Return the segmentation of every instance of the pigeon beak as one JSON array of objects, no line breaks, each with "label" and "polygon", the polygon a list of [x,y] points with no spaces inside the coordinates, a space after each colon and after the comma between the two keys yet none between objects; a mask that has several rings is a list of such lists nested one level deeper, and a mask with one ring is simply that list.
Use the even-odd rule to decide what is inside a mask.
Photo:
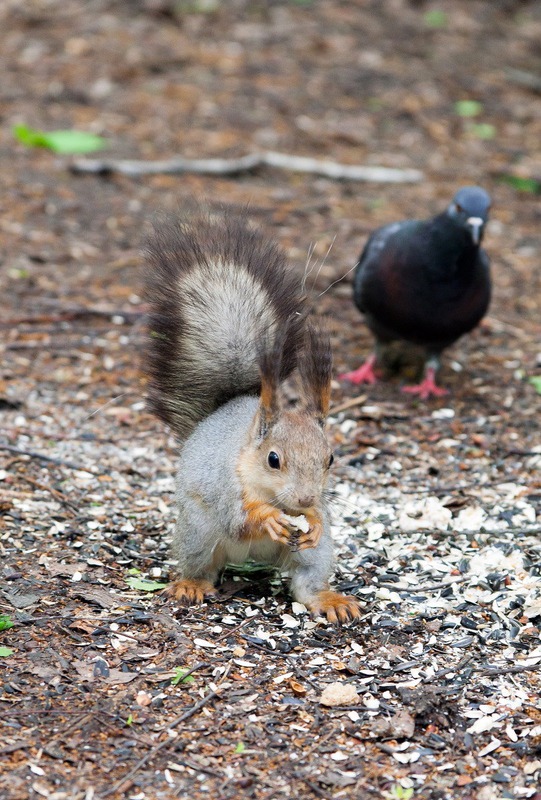
[{"label": "pigeon beak", "polygon": [[471,217],[467,219],[467,224],[470,230],[473,242],[476,246],[480,243],[482,235],[484,223],[483,219],[479,217]]}]

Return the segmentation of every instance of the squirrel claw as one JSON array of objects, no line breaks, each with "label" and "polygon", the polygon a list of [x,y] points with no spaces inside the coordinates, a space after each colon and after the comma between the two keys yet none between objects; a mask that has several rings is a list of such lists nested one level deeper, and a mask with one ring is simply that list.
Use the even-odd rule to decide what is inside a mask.
[{"label": "squirrel claw", "polygon": [[307,606],[313,615],[323,614],[326,615],[328,621],[333,624],[345,624],[361,617],[361,607],[356,597],[344,595],[330,590],[325,590],[318,593],[314,601]]},{"label": "squirrel claw", "polygon": [[301,550],[316,547],[319,542],[323,532],[323,527],[320,522],[316,522],[307,533],[300,536],[298,540],[298,549]]},{"label": "squirrel claw", "polygon": [[175,600],[184,605],[200,604],[210,595],[216,594],[215,588],[212,583],[204,579],[180,579],[172,583],[167,589],[167,594]]},{"label": "squirrel claw", "polygon": [[290,534],[285,524],[287,522],[280,513],[277,517],[271,516],[266,519],[264,523],[264,528],[273,540],[282,544],[288,544],[290,540]]}]

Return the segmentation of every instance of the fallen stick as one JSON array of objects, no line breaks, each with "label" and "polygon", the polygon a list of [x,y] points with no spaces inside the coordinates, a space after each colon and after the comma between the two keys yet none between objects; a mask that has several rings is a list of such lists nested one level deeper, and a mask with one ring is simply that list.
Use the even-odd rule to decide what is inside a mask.
[{"label": "fallen stick", "polygon": [[69,165],[72,172],[84,174],[101,174],[116,173],[132,177],[160,174],[177,174],[190,173],[206,175],[235,175],[240,173],[253,171],[263,166],[324,176],[336,180],[365,181],[379,183],[411,183],[420,182],[424,177],[421,171],[414,169],[400,169],[372,166],[347,165],[331,161],[298,156],[269,151],[234,158],[187,159],[179,158],[155,161],[115,159],[76,159]]},{"label": "fallen stick", "polygon": [[49,492],[55,500],[64,506],[70,509],[73,513],[77,513],[79,509],[76,505],[67,499],[63,493],[41,482],[35,480],[25,475],[18,475],[17,477],[23,480],[35,488]]},{"label": "fallen stick", "polygon": [[[121,790],[122,786],[127,782],[129,782],[146,763],[165,747],[170,746],[175,740],[168,738],[163,740],[156,745],[144,756],[143,756],[127,774],[116,782],[111,788],[102,795],[102,797],[107,797]],[[211,700],[218,696],[218,693],[210,690],[207,694],[182,714],[173,720],[166,728],[171,729],[188,719],[196,713]]]},{"label": "fallen stick", "polygon": [[330,408],[329,412],[329,416],[336,414],[362,404],[368,399],[368,395],[362,394]]},{"label": "fallen stick", "polygon": [[126,323],[133,323],[144,317],[145,312],[141,310],[128,309],[110,310],[94,307],[66,307],[64,310],[56,314],[48,315],[27,315],[19,317],[13,317],[4,321],[0,322],[0,328],[11,328],[18,325],[30,324],[53,324],[61,322],[70,321],[83,317],[90,317],[95,316],[109,319],[113,317],[122,317]]},{"label": "fallen stick", "polygon": [[533,72],[512,68],[507,68],[505,71],[506,78],[511,82],[530,89],[535,92],[541,93],[541,77]]},{"label": "fallen stick", "polygon": [[91,471],[82,466],[60,459],[55,458],[39,453],[19,448],[0,442],[0,451],[5,451],[19,455],[25,456],[58,466],[65,466],[71,469],[88,472]]}]

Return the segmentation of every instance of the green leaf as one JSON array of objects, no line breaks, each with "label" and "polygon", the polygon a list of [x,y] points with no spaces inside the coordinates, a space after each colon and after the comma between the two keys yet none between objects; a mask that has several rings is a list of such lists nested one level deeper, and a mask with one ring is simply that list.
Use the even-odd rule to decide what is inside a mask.
[{"label": "green leaf", "polygon": [[4,615],[0,615],[0,631],[7,630],[13,627],[15,625],[14,624],[9,617],[10,616]]},{"label": "green leaf", "polygon": [[541,394],[541,376],[533,376],[529,378],[529,382],[533,385],[535,389],[538,394]]},{"label": "green leaf", "polygon": [[448,21],[447,15],[444,11],[437,9],[427,11],[423,16],[423,19],[426,26],[432,28],[436,29],[441,28],[446,28]]},{"label": "green leaf", "polygon": [[11,656],[13,654],[14,650],[8,647],[0,647],[0,658],[7,657]]},{"label": "green leaf", "polygon": [[10,278],[16,280],[28,278],[30,273],[27,269],[23,268],[13,268],[7,271]]},{"label": "green leaf", "polygon": [[486,123],[471,123],[469,127],[469,131],[475,136],[480,139],[489,140],[495,138],[496,134],[496,128],[492,124]]},{"label": "green leaf", "polygon": [[387,796],[391,800],[410,800],[413,796],[414,792],[413,788],[404,788],[400,785],[396,783],[391,789]]},{"label": "green leaf", "polygon": [[246,748],[245,744],[242,742],[238,742],[235,748],[234,752],[235,754],[239,754],[244,752]]},{"label": "green leaf", "polygon": [[370,97],[367,101],[367,106],[370,111],[375,112],[379,111],[383,109],[385,104],[381,98],[375,97]]},{"label": "green leaf", "polygon": [[220,4],[220,0],[177,0],[174,10],[177,15],[198,13],[203,14],[210,14],[218,10]]},{"label": "green leaf", "polygon": [[130,713],[126,721],[126,726],[130,727],[133,723],[133,717],[131,713]]},{"label": "green leaf", "polygon": [[269,564],[249,560],[241,564],[226,563],[226,570],[231,573],[238,576],[252,576],[261,574],[270,575],[274,572],[276,568]]},{"label": "green leaf", "polygon": [[189,670],[178,667],[175,669],[176,675],[171,680],[171,685],[177,686],[180,683],[184,683],[189,684],[193,683],[195,679],[192,675],[187,675]]},{"label": "green leaf", "polygon": [[483,111],[483,106],[480,102],[473,100],[466,100],[468,99],[455,102],[454,107],[456,113],[462,117],[474,117],[479,115]]},{"label": "green leaf", "polygon": [[140,569],[136,567],[133,567],[128,570],[128,574],[133,576],[138,575],[140,575],[141,571]]},{"label": "green leaf", "polygon": [[534,194],[541,194],[541,181],[533,178],[528,178],[512,175],[500,175],[500,181],[509,185],[519,191]]},{"label": "green leaf", "polygon": [[14,136],[28,147],[43,147],[63,155],[90,153],[104,148],[106,144],[106,139],[91,133],[72,130],[62,130],[46,132],[30,128],[24,125],[16,125],[13,129]]},{"label": "green leaf", "polygon": [[125,579],[127,584],[133,589],[138,591],[153,592],[166,588],[168,584],[163,582],[159,582],[133,576]]}]

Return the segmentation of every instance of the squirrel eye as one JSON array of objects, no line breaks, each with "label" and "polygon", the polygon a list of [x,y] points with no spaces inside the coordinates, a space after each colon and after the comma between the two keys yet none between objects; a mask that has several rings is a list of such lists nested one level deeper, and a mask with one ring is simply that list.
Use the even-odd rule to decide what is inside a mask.
[{"label": "squirrel eye", "polygon": [[269,466],[273,469],[279,469],[280,467],[280,461],[279,457],[277,453],[273,451],[270,451],[268,455],[268,462]]},{"label": "squirrel eye", "polygon": [[329,469],[331,467],[334,461],[334,455],[331,453],[328,464]]}]

